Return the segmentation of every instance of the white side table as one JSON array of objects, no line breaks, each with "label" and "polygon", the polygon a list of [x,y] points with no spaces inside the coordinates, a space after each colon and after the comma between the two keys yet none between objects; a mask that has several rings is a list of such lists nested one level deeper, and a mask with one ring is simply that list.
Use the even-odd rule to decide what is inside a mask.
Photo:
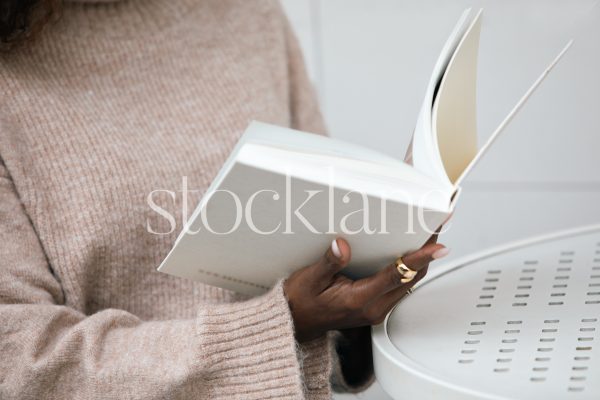
[{"label": "white side table", "polygon": [[461,260],[442,268],[418,285],[414,293],[401,302],[388,316],[383,324],[373,328],[373,350],[376,376],[383,389],[395,399],[409,400],[496,399],[577,399],[600,400],[600,226],[594,226],[531,239]]}]

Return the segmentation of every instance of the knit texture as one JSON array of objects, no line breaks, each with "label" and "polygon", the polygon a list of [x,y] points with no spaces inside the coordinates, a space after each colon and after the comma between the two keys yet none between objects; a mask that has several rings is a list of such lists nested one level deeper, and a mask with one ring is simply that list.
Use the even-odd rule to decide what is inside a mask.
[{"label": "knit texture", "polygon": [[[183,225],[183,216],[189,215],[251,119],[321,133],[324,129],[312,88],[307,79],[299,48],[276,0],[125,0],[121,1],[66,3],[61,19],[31,45],[0,56],[0,384],[0,399],[188,399],[205,398],[244,399],[329,398],[331,366],[338,362],[331,350],[331,339],[322,338],[301,346],[295,342],[293,323],[281,283],[263,297],[248,299],[221,289],[159,273],[156,268],[172,246]],[[149,207],[147,198],[154,191],[154,201],[175,216],[176,229]],[[189,190],[187,198],[182,191],[184,181]]]}]

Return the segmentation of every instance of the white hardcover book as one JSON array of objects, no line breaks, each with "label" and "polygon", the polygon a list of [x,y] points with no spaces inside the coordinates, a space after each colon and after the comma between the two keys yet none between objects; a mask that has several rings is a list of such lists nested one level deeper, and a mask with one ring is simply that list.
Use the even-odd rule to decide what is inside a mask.
[{"label": "white hardcover book", "polygon": [[412,165],[369,149],[334,139],[258,122],[251,123],[202,199],[168,255],[159,267],[159,271],[252,295],[264,293],[278,280],[319,259],[335,237],[344,237],[352,247],[352,262],[343,272],[353,278],[369,276],[406,253],[420,248],[454,209],[461,183],[481,156],[568,48],[570,44],[561,52],[519,102],[481,149],[477,151],[476,108],[476,77],[481,15],[467,10],[462,15],[443,48],[430,79],[409,150]]}]

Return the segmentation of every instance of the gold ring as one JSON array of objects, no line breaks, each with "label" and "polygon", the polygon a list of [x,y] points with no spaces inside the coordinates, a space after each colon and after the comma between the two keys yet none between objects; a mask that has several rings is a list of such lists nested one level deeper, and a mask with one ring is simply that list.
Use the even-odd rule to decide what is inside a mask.
[{"label": "gold ring", "polygon": [[417,274],[417,271],[412,270],[403,263],[401,258],[398,258],[395,263],[396,265],[397,270],[400,274],[402,276],[401,281],[401,283],[407,283],[412,281]]}]

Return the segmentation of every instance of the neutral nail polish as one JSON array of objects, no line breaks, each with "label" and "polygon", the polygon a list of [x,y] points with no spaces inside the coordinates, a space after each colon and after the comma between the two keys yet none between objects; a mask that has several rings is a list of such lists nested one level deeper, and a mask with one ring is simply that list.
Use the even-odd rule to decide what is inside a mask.
[{"label": "neutral nail polish", "polygon": [[434,259],[438,259],[442,258],[446,256],[450,253],[450,249],[449,249],[445,247],[440,249],[439,249],[432,254],[432,258]]},{"label": "neutral nail polish", "polygon": [[341,258],[341,252],[337,243],[337,240],[334,239],[331,244],[331,248],[332,252],[336,258]]}]

